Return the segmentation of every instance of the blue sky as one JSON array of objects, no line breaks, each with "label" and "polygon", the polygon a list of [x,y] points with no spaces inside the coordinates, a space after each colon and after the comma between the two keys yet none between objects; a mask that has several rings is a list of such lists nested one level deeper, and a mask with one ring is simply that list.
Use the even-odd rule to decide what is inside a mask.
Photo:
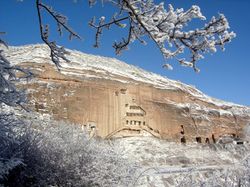
[{"label": "blue sky", "polygon": [[[230,44],[226,45],[225,53],[220,51],[212,55],[207,55],[205,59],[199,62],[198,65],[201,70],[199,74],[195,73],[191,68],[186,68],[179,66],[177,62],[173,60],[169,62],[175,66],[173,71],[162,69],[162,64],[166,63],[159,51],[153,42],[149,42],[146,46],[141,45],[137,42],[133,43],[128,51],[123,52],[122,56],[116,56],[112,47],[112,41],[118,40],[125,34],[124,29],[115,29],[110,31],[106,31],[101,39],[101,45],[99,49],[93,48],[95,31],[88,27],[88,22],[94,15],[99,16],[104,15],[108,18],[115,10],[113,6],[105,5],[103,8],[100,4],[92,8],[88,8],[87,4],[87,0],[78,0],[77,4],[71,0],[46,0],[45,2],[53,6],[56,11],[64,13],[69,19],[69,25],[84,38],[82,41],[75,40],[71,41],[68,40],[68,35],[65,33],[63,37],[59,37],[55,29],[53,20],[48,16],[44,15],[45,21],[51,25],[51,38],[57,41],[59,44],[71,49],[75,49],[87,53],[95,54],[112,57],[115,57],[128,63],[162,75],[172,79],[179,80],[185,83],[193,85],[208,95],[220,99],[250,106],[250,65],[249,61],[250,49],[250,24],[248,23],[250,19],[250,0],[167,0],[166,3],[170,3],[176,8],[182,7],[186,9],[195,4],[200,6],[203,14],[209,20],[214,15],[218,15],[218,13],[223,13],[229,21],[231,29],[238,35]],[[9,45],[19,45],[40,43],[42,42],[39,35],[37,15],[35,7],[35,0],[24,0],[21,3],[16,0],[0,0],[0,20],[1,30],[8,33],[2,38],[7,41]],[[200,25],[200,22],[195,21],[193,25]]]}]

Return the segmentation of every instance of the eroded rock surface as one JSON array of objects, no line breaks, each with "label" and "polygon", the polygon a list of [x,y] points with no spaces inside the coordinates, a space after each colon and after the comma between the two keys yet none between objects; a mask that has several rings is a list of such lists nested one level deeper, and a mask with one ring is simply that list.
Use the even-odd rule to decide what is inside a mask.
[{"label": "eroded rock surface", "polygon": [[81,125],[89,130],[92,134],[107,138],[133,136],[153,136],[178,142],[189,142],[212,143],[216,141],[221,137],[225,135],[243,138],[244,134],[243,129],[250,120],[250,108],[243,106],[218,100],[205,95],[194,87],[146,71],[115,59],[91,55],[75,51],[69,51],[72,53],[68,57],[71,63],[61,63],[62,67],[60,73],[50,61],[49,50],[45,45],[30,45],[26,46],[5,48],[5,55],[12,63],[31,68],[36,77],[31,82],[24,82],[22,86],[28,88],[30,103],[33,109],[39,112],[52,114],[55,119],[60,120],[67,120]]}]

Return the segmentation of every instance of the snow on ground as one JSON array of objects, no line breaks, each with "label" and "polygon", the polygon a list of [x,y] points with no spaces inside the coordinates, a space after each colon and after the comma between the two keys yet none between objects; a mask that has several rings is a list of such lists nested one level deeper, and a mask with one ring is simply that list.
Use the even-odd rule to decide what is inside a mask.
[{"label": "snow on ground", "polygon": [[[90,78],[101,78],[114,80],[119,81],[125,83],[130,83],[126,80],[131,80],[136,83],[140,82],[152,85],[157,88],[163,89],[176,90],[180,90],[185,92],[193,96],[198,99],[215,105],[221,107],[223,107],[237,115],[246,116],[250,116],[250,108],[228,102],[225,102],[208,96],[203,93],[194,87],[177,81],[171,80],[166,77],[161,76],[151,72],[146,71],[140,68],[125,63],[121,61],[114,58],[104,57],[95,55],[87,54],[78,51],[72,50],[68,50],[71,54],[66,56],[70,61],[70,63],[62,62],[61,65],[62,65],[61,72],[73,76],[78,76]],[[4,49],[5,51],[6,58],[10,60],[14,64],[18,64],[24,62],[47,63],[52,64],[49,53],[49,49],[46,45],[42,44],[38,44],[34,45],[29,45],[17,47],[9,47],[9,49]],[[99,75],[97,77],[91,73],[83,74],[82,75],[81,70],[89,71],[97,73]]]},{"label": "snow on ground", "polygon": [[122,150],[126,158],[131,158],[141,163],[145,166],[177,166],[184,167],[194,165],[205,165],[230,164],[234,163],[239,162],[234,154],[226,149],[221,149],[216,145],[206,145],[195,143],[184,144],[162,140],[152,137],[131,137],[127,138],[123,138],[115,140],[116,145],[118,145]]},{"label": "snow on ground", "polygon": [[[186,179],[193,178],[193,182],[194,186],[198,186],[199,181],[204,182],[204,186],[211,186],[210,182],[211,178],[221,177],[221,180],[225,180],[223,176],[226,172],[226,176],[238,174],[242,171],[246,171],[242,164],[247,154],[249,157],[249,144],[244,145],[224,144],[220,144],[202,145],[197,143],[183,144],[157,139],[153,137],[131,137],[129,138],[124,138],[115,140],[114,144],[120,148],[125,158],[137,162],[141,165],[141,175],[138,176],[134,186],[153,186],[157,187],[174,186],[183,186],[187,185]],[[228,178],[228,186],[236,186],[234,185],[229,185],[230,181]],[[221,183],[227,186],[225,181]],[[231,182],[231,184],[235,182]]]}]

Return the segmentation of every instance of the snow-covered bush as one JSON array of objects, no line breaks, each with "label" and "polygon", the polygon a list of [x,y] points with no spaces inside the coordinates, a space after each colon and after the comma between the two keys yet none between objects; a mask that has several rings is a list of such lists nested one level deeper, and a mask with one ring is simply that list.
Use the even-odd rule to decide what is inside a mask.
[{"label": "snow-covered bush", "polygon": [[19,150],[18,146],[20,145],[16,137],[16,133],[14,131],[14,127],[21,125],[20,121],[15,118],[13,114],[9,114],[1,112],[0,115],[0,186],[2,185],[1,184],[15,168],[23,165],[23,160],[21,159]]},{"label": "snow-covered bush", "polygon": [[218,154],[223,151],[227,151],[231,154],[238,158],[233,165],[231,164],[226,164],[222,165],[218,164],[218,166],[222,166],[220,168],[207,170],[208,171],[193,172],[197,169],[194,167],[193,171],[192,170],[187,174],[183,174],[183,176],[179,178],[179,186],[235,186],[250,186],[250,156],[249,152],[250,148],[249,145],[244,145],[226,144],[226,145],[222,147],[218,144],[214,144],[217,148]]},{"label": "snow-covered bush", "polygon": [[[13,65],[4,57],[2,47],[8,48],[6,44],[0,37],[0,185],[2,180],[14,169],[19,166],[23,164],[19,154],[19,148],[18,150],[19,143],[16,138],[16,133],[12,130],[17,126],[23,123],[17,119],[14,114],[6,112],[4,106],[23,106],[26,100],[25,92],[16,88],[15,83],[21,80],[29,78],[31,75],[30,71],[25,70],[20,67]],[[0,34],[4,34],[1,31]],[[17,72],[19,74],[17,77]]]},{"label": "snow-covered bush", "polygon": [[[57,122],[47,119],[36,118],[30,119],[29,117],[23,121],[27,121],[25,125],[21,125],[13,129],[17,134],[17,138],[19,142],[19,155],[21,156],[23,165],[9,174],[10,178],[5,180],[5,184],[13,186],[17,185],[26,186],[79,186],[129,186],[132,182],[137,169],[136,165],[129,161],[122,158],[122,157],[119,153],[118,147],[114,147],[104,140],[95,138],[89,139],[88,134],[81,129],[79,125],[68,124],[64,122]],[[30,125],[28,121],[33,121]]]}]

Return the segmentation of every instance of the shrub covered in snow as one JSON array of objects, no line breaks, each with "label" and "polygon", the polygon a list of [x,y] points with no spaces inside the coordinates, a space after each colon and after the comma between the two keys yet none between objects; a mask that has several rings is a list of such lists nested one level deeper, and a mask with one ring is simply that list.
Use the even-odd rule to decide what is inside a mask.
[{"label": "shrub covered in snow", "polygon": [[[88,135],[79,126],[62,122],[55,122],[49,119],[34,118],[32,119],[29,118],[24,120],[24,123],[17,126],[9,126],[9,132],[14,132],[8,143],[1,147],[1,150],[6,150],[10,155],[5,154],[1,151],[0,155],[1,159],[10,158],[7,162],[0,162],[1,166],[0,177],[1,183],[7,186],[67,186],[129,186],[132,182],[137,169],[136,165],[122,158],[119,153],[119,149],[100,139],[94,138],[90,139]],[[14,147],[10,142],[15,141]],[[29,124],[28,121],[34,121]]]},{"label": "shrub covered in snow", "polygon": [[20,144],[16,138],[16,134],[13,129],[21,124],[18,120],[14,118],[13,114],[1,113],[0,114],[0,186],[2,185],[1,184],[16,167],[23,166],[23,161],[20,155],[19,149],[18,147]]}]

